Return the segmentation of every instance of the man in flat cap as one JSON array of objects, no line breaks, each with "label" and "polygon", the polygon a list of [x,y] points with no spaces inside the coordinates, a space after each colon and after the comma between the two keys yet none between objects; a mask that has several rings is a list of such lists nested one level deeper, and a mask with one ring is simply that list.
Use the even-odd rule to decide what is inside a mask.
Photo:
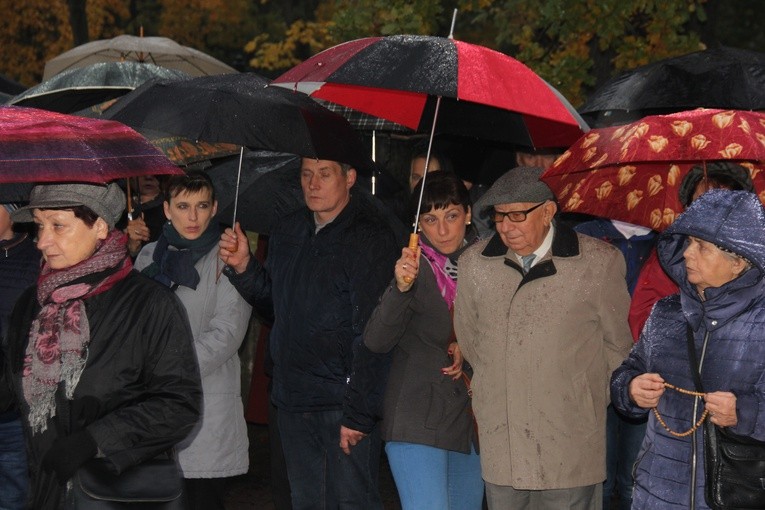
[{"label": "man in flat cap", "polygon": [[632,344],[627,318],[629,295],[625,283],[625,260],[616,247],[580,234],[553,220],[557,209],[552,192],[539,178],[542,168],[516,167],[499,178],[475,207],[491,207],[496,233],[491,239],[477,243],[461,256],[455,311],[455,333],[464,355],[474,368],[473,407],[478,426],[482,469],[490,509],[602,509],[602,483],[605,478],[605,429],[609,376],[627,355]]}]

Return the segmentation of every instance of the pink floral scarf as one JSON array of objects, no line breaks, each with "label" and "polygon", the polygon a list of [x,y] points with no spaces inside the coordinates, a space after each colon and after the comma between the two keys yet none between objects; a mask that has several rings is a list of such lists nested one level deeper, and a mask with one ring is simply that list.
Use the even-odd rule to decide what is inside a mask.
[{"label": "pink floral scarf", "polygon": [[[31,327],[25,356],[22,383],[24,397],[29,408],[28,420],[34,434],[46,430],[48,420],[56,415],[55,395],[60,382],[62,382],[66,398],[71,400],[87,360],[87,348],[90,338],[89,325],[83,300],[108,290],[125,277],[132,270],[132,263],[127,254],[127,236],[120,231],[114,229],[89,258],[71,267],[60,270],[54,270],[44,263],[38,280],[37,299],[42,307]],[[99,280],[87,277],[101,272]]]}]

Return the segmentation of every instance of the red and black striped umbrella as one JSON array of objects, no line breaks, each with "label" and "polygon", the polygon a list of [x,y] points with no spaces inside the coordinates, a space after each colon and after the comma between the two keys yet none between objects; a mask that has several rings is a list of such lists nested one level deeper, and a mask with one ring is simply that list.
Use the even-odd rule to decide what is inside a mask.
[{"label": "red and black striped umbrella", "polygon": [[75,182],[106,183],[116,179],[151,174],[177,174],[183,172],[141,135],[132,129],[118,122],[84,118],[37,109],[9,106],[0,106],[0,183],[39,182]]},{"label": "red and black striped umbrella", "polygon": [[442,37],[407,35],[369,37],[344,43],[328,49],[308,59],[274,80],[272,84],[295,89],[319,98],[391,121],[421,132],[431,131],[436,98],[442,97],[436,132],[518,144],[534,147],[561,147],[570,145],[588,128],[571,105],[552,87],[524,64],[502,53],[480,46]]}]

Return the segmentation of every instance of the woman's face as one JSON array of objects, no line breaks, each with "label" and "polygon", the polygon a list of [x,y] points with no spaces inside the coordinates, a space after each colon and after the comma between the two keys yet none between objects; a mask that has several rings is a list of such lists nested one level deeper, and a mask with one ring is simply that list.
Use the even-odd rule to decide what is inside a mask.
[{"label": "woman's face", "polygon": [[422,231],[432,246],[442,253],[448,255],[453,253],[461,247],[466,234],[466,227],[471,217],[470,207],[466,212],[462,205],[450,204],[447,208],[433,209],[420,215],[419,222]]},{"label": "woman's face", "polygon": [[211,198],[211,191],[207,189],[191,193],[183,191],[174,196],[169,198],[169,202],[164,201],[164,211],[166,216],[178,233],[185,239],[194,240],[200,237],[208,227],[211,220],[217,211],[217,201],[213,202]]},{"label": "woman's face", "polygon": [[34,222],[37,226],[37,246],[50,268],[55,269],[64,269],[75,265],[90,257],[96,250],[99,241],[107,238],[109,230],[108,226],[102,218],[98,218],[93,226],[89,227],[84,221],[76,217],[72,210],[47,210],[33,209]]},{"label": "woman's face", "polygon": [[684,253],[688,281],[696,286],[697,290],[701,295],[707,287],[719,287],[739,276],[746,267],[746,263],[741,259],[728,257],[725,253],[712,243],[694,237],[690,237]]}]

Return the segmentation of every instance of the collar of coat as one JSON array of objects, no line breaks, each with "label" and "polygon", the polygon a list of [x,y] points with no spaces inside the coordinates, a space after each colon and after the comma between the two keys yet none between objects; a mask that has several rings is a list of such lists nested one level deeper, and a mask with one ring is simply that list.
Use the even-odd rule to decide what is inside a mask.
[{"label": "collar of coat", "polygon": [[[508,249],[502,241],[501,237],[496,233],[487,244],[481,254],[487,257],[504,257],[504,264],[516,270],[524,276],[521,285],[536,278],[554,275],[557,271],[552,258],[548,258],[533,266],[527,274],[523,275],[522,268],[517,262],[515,257],[507,258]],[[580,252],[579,245],[579,241],[576,232],[568,226],[556,221],[555,226],[555,231],[551,248],[552,257],[565,258],[578,256]]]}]

